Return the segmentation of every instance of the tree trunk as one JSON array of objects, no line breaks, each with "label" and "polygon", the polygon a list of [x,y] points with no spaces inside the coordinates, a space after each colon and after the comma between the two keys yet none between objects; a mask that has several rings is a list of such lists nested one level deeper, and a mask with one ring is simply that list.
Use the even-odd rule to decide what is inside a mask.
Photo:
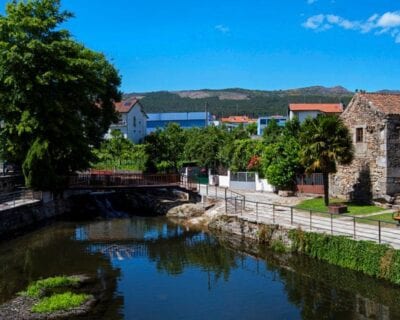
[{"label": "tree trunk", "polygon": [[324,172],[323,175],[324,193],[324,200],[325,206],[328,206],[329,204],[329,173]]}]

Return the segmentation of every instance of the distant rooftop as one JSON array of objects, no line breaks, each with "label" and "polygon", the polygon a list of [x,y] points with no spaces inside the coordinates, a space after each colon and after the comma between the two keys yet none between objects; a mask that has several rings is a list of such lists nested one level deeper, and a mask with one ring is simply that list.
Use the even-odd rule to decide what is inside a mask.
[{"label": "distant rooftop", "polygon": [[290,104],[288,108],[292,111],[320,111],[326,113],[342,113],[343,111],[343,105],[340,103],[331,104],[323,103],[324,104],[318,103],[306,103],[302,104]]},{"label": "distant rooftop", "polygon": [[373,93],[359,93],[358,96],[363,99],[365,99],[374,107],[386,114],[400,114],[400,94]]},{"label": "distant rooftop", "polygon": [[139,100],[135,98],[133,99],[127,100],[116,103],[115,104],[115,110],[120,113],[126,113],[130,111],[133,106],[139,102]]},{"label": "distant rooftop", "polygon": [[257,120],[249,118],[248,116],[228,116],[230,117],[223,118],[222,117],[221,122],[226,123],[252,123],[257,121]]}]

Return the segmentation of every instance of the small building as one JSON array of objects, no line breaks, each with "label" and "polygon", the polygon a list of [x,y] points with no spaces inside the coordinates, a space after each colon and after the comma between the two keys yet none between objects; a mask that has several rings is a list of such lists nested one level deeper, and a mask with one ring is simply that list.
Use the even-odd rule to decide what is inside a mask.
[{"label": "small building", "polygon": [[232,129],[237,127],[241,125],[246,126],[250,124],[256,123],[258,121],[255,119],[250,118],[247,116],[228,116],[230,117],[221,118],[220,122],[221,124],[226,126],[228,129]]},{"label": "small building", "polygon": [[176,123],[180,125],[183,129],[196,128],[203,128],[211,123],[212,119],[210,112],[177,112],[175,113],[149,113],[147,121],[147,134],[156,131],[158,128],[161,129],[165,128],[168,124],[172,123]]},{"label": "small building", "polygon": [[288,118],[280,115],[272,115],[274,116],[260,117],[258,118],[257,123],[257,135],[260,136],[263,134],[264,129],[268,126],[269,122],[273,120],[277,122],[278,126],[283,127],[285,126],[287,119]]},{"label": "small building", "polygon": [[368,201],[372,199],[387,198],[387,195],[393,196],[400,192],[400,94],[357,93],[353,98],[341,117],[349,129],[352,136],[354,148],[354,160],[349,166],[339,166],[336,174],[332,176],[330,190],[333,195],[355,200]]},{"label": "small building", "polygon": [[343,105],[340,103],[329,104],[329,103],[305,103],[301,104],[289,104],[288,113],[288,117],[290,121],[295,117],[299,118],[300,123],[304,122],[308,117],[315,118],[320,114],[340,115],[343,111]]},{"label": "small building", "polygon": [[111,125],[109,132],[113,130],[118,130],[122,132],[125,137],[135,143],[138,143],[142,141],[146,135],[147,117],[146,113],[145,113],[141,104],[138,99],[130,99],[115,104],[115,109],[119,114],[119,122]]}]

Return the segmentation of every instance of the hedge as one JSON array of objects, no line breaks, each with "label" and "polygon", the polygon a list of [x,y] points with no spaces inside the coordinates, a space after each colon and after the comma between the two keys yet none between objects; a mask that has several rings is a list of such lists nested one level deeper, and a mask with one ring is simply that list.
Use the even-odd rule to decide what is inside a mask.
[{"label": "hedge", "polygon": [[292,250],[327,262],[338,266],[362,272],[368,275],[387,280],[400,285],[400,251],[394,249],[387,245],[378,244],[370,241],[356,241],[344,236],[336,236],[314,233],[307,233],[301,230],[291,230],[289,236],[292,241]]}]

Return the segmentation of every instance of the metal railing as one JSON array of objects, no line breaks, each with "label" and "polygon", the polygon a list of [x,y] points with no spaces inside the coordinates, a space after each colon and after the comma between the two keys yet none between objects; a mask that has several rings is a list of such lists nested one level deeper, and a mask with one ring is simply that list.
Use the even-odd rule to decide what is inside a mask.
[{"label": "metal railing", "polygon": [[271,203],[252,201],[247,200],[244,196],[238,196],[231,190],[225,192],[232,193],[234,197],[225,197],[219,196],[223,191],[213,190],[219,187],[208,186],[206,194],[209,197],[221,198],[225,200],[225,208],[226,214],[236,216],[242,219],[259,224],[278,224],[290,228],[299,228],[305,231],[324,233],[334,235],[340,235],[350,237],[356,240],[361,240],[374,241],[381,244],[389,244],[396,248],[400,248],[400,228],[397,222],[378,220],[366,217],[360,217],[347,214],[334,214],[312,210],[301,209],[293,206],[288,206]]},{"label": "metal railing", "polygon": [[12,208],[30,203],[35,200],[39,200],[38,201],[42,200],[42,192],[38,191],[26,190],[21,190],[16,192],[6,193],[0,194],[0,211]]},{"label": "metal railing", "polygon": [[78,175],[70,177],[69,182],[69,187],[118,187],[141,186],[168,185],[180,185],[181,179],[180,174],[154,174],[120,173],[93,173],[87,172],[89,173],[79,173]]}]

